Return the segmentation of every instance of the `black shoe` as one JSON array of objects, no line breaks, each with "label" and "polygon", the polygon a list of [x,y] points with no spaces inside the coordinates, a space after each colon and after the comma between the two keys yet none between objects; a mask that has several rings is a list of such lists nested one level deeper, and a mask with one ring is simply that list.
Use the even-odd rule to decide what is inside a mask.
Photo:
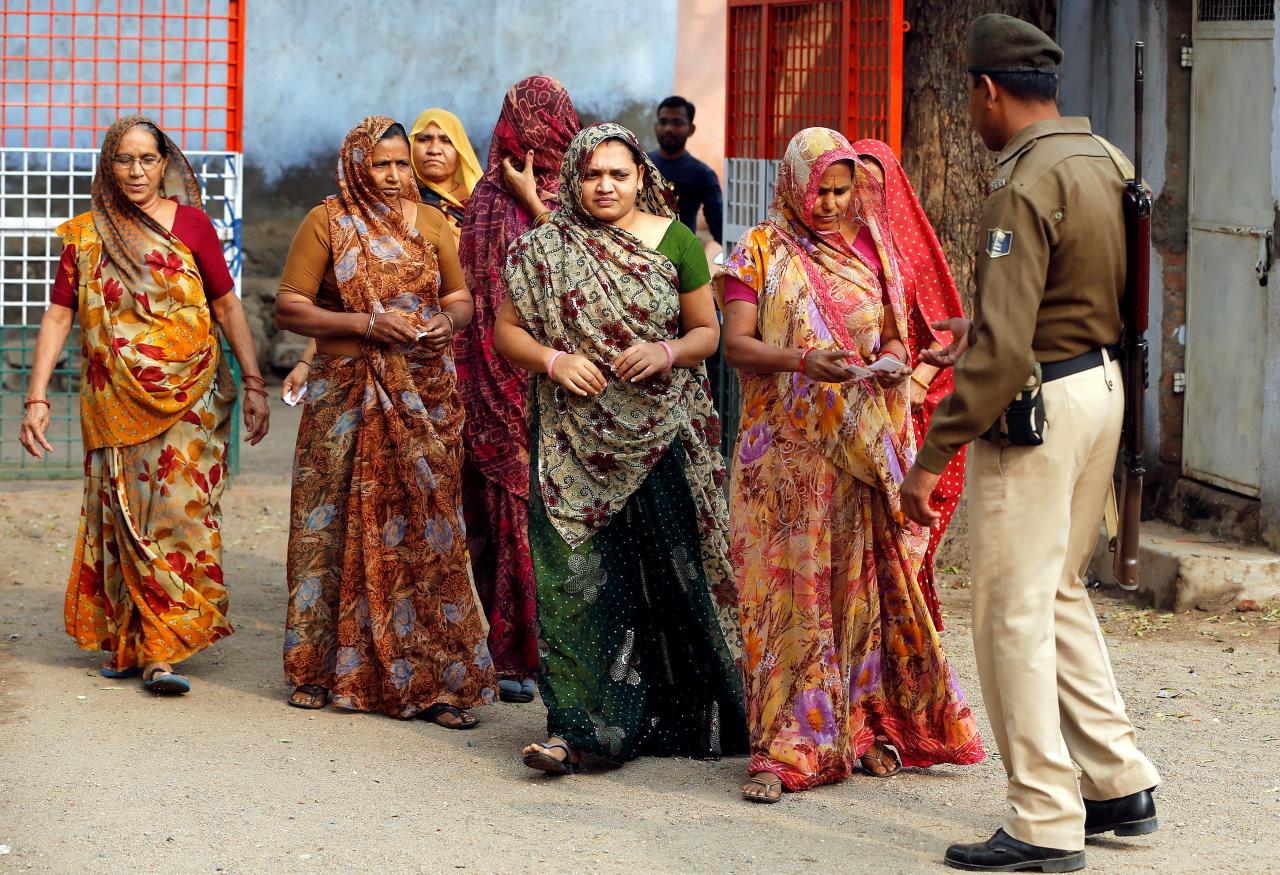
[{"label": "black shoe", "polygon": [[1083,850],[1073,851],[1042,847],[1025,843],[1011,837],[1002,829],[998,829],[990,839],[982,843],[952,845],[946,850],[945,861],[947,865],[958,869],[978,871],[1037,871],[1051,873],[1070,872],[1085,868],[1085,855]]},{"label": "black shoe", "polygon": [[1153,797],[1150,789],[1110,800],[1102,801],[1083,800],[1086,812],[1085,835],[1090,836],[1111,831],[1117,836],[1135,836],[1149,834],[1157,830],[1158,825]]}]

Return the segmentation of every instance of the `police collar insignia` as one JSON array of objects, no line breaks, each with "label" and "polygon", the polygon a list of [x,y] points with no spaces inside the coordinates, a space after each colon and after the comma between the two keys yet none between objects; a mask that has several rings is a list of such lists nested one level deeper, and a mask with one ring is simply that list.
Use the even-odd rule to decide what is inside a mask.
[{"label": "police collar insignia", "polygon": [[993,193],[1006,185],[1008,181],[1007,177],[999,177],[991,182],[989,185],[989,193]]},{"label": "police collar insignia", "polygon": [[996,258],[1010,254],[1013,237],[1013,232],[997,228],[988,229],[988,235],[986,251],[989,257]]}]

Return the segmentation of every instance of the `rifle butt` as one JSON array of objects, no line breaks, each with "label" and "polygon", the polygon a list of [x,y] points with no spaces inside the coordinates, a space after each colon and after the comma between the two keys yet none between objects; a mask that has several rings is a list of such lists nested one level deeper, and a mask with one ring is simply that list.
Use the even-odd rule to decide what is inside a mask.
[{"label": "rifle butt", "polygon": [[1142,490],[1143,486],[1141,478],[1126,474],[1123,480],[1119,508],[1119,533],[1113,561],[1113,571],[1120,588],[1131,591],[1138,589],[1140,571],[1139,548],[1139,534]]}]

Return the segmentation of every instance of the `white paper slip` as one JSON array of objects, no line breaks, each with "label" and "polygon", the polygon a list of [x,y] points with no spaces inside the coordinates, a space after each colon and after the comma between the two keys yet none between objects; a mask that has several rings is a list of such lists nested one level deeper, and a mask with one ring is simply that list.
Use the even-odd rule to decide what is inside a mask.
[{"label": "white paper slip", "polygon": [[287,393],[283,396],[283,400],[290,406],[296,406],[305,398],[308,384],[305,383],[293,393]]},{"label": "white paper slip", "polygon": [[888,372],[894,372],[905,366],[904,364],[892,356],[886,356],[873,364],[870,368],[870,372],[877,372],[881,371]]}]

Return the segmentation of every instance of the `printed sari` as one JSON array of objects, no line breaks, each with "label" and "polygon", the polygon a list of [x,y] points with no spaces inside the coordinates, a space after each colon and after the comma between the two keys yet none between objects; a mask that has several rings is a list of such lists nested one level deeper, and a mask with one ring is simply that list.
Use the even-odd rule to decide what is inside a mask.
[{"label": "printed sari", "polygon": [[[884,389],[873,379],[821,384],[798,373],[742,374],[743,414],[731,480],[732,559],[736,570],[750,730],[751,772],[773,771],[791,791],[844,779],[878,738],[894,745],[905,766],[976,762],[984,756],[975,720],[949,669],[917,580],[926,538],[902,516],[899,487],[915,453],[906,387]],[[722,272],[752,287],[758,295],[758,331],[763,342],[780,348],[851,349],[854,364],[865,366],[875,358],[887,309],[901,337],[907,337],[906,306],[881,189],[838,132],[811,127],[793,137],[780,167],[775,198],[766,222],[746,233]],[[871,231],[885,281],[883,288],[872,266],[840,235],[813,232],[811,214],[822,174],[838,160],[855,167],[856,187],[848,218]]]},{"label": "printed sari", "polygon": [[558,205],[559,172],[564,152],[580,124],[565,87],[551,77],[532,76],[514,85],[506,96],[491,142],[487,170],[472,192],[464,222],[459,256],[468,288],[473,295],[475,310],[472,322],[455,336],[459,389],[466,411],[463,437],[467,453],[463,477],[464,504],[475,582],[490,624],[489,643],[499,674],[519,678],[532,677],[538,668],[535,587],[528,542],[528,496],[529,448],[526,412],[528,381],[525,373],[492,350],[496,316],[508,293],[502,271],[510,244],[530,228],[532,219],[504,188],[502,160],[508,157],[521,167],[528,151],[532,150],[535,176],[542,201],[553,209]]},{"label": "printed sari", "polygon": [[[415,343],[401,348],[362,343],[360,356],[316,355],[295,455],[288,561],[289,602],[283,660],[291,684],[325,686],[337,707],[409,718],[440,702],[463,710],[494,699],[495,676],[469,574],[460,499],[461,433],[462,417],[451,356]],[[401,212],[383,202],[371,178],[370,153],[393,120],[376,116],[364,119],[345,139],[338,167],[339,194],[325,200],[336,277],[345,309],[352,312],[399,311],[422,324],[439,310],[439,271],[434,248]]]},{"label": "printed sari", "polygon": [[[178,663],[232,632],[221,564],[220,500],[227,473],[226,459],[236,388],[220,351],[201,275],[190,250],[127,199],[112,170],[118,143],[127,131],[148,119],[127,116],[106,132],[92,189],[92,210],[61,225],[56,233],[76,251],[75,283],[82,342],[81,425],[86,455],[84,500],[64,611],[66,630],[83,649],[109,651],[118,671],[158,662]],[[201,192],[182,151],[166,137],[168,161],[164,186],[180,203],[199,207]]]},{"label": "printed sari", "polygon": [[[950,342],[931,327],[931,322],[964,316],[961,299],[942,248],[906,174],[889,145],[878,140],[864,139],[851,144],[859,155],[869,155],[879,163],[885,175],[885,194],[895,253],[902,275],[908,318],[908,348],[915,358],[935,341],[944,344]],[[963,488],[966,450],[962,447],[946,467],[931,496],[930,506],[941,515],[930,531],[929,543],[922,561],[919,584],[937,629],[943,630],[942,614],[936,591],[934,572],[934,557],[958,506]],[[931,381],[924,403],[912,411],[912,423],[917,446],[923,441],[936,405],[954,389],[952,369],[942,369]]]},{"label": "printed sari", "polygon": [[[541,695],[548,709],[548,734],[566,739],[577,750],[620,762],[641,755],[716,756],[745,749],[746,731],[739,677],[712,597],[730,603],[732,574],[726,556],[726,509],[720,487],[725,472],[717,448],[719,430],[703,367],[674,369],[636,384],[618,380],[608,363],[636,343],[676,339],[679,330],[680,292],[673,262],[622,229],[595,221],[580,203],[581,176],[598,145],[614,138],[644,155],[633,133],[615,124],[587,127],[574,138],[564,158],[559,187],[564,206],[547,224],[517,239],[504,270],[513,305],[530,334],[542,345],[590,357],[607,376],[608,386],[596,397],[575,397],[541,374],[534,381],[529,482],[529,533],[537,591]],[[639,209],[674,219],[669,186],[646,157],[647,180],[639,196]]]}]

